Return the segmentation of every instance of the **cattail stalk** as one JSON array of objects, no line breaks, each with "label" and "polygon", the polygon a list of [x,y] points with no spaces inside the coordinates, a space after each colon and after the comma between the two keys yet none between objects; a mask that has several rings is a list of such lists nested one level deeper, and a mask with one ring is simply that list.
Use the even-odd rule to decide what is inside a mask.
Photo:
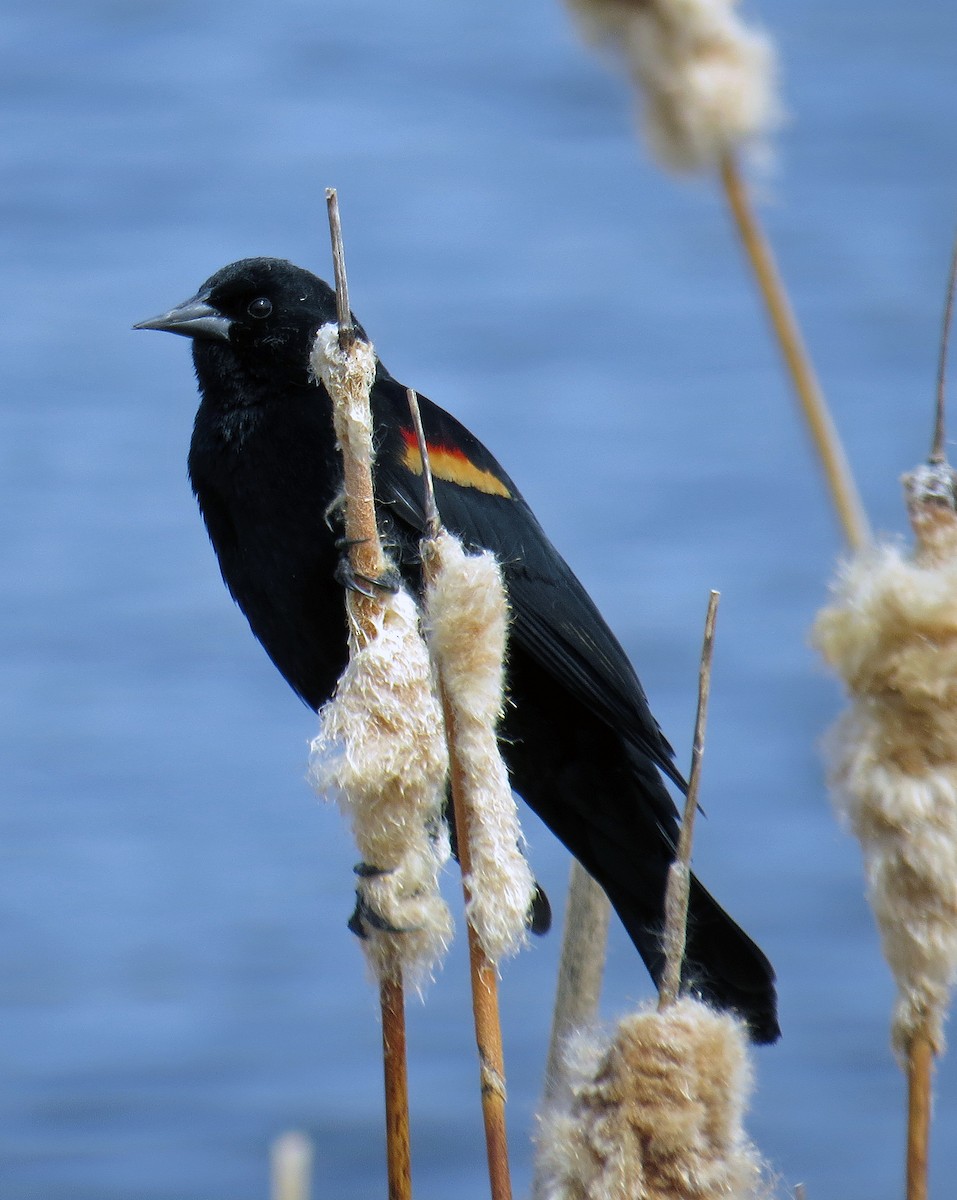
[{"label": "cattail stalk", "polygon": [[686,921],[693,822],[703,748],[718,592],[711,592],[700,671],[693,758],[688,797],[676,861],[669,876],[665,943],[667,962],[658,1011],[641,1010],[622,1019],[610,1040],[583,1030],[566,1045],[566,1085],[557,1100],[547,1104],[540,1123],[535,1195],[542,1200],[687,1200],[745,1200],[768,1195],[762,1162],[743,1131],[743,1115],[752,1080],[744,1024],[730,1015],[715,1012],[702,1002],[678,995],[685,936],[676,926]]},{"label": "cattail stalk", "polygon": [[712,589],[709,598],[699,671],[697,706],[689,780],[675,860],[669,871],[665,900],[665,927],[663,940],[666,962],[659,991],[659,1012],[676,1002],[680,991],[681,973],[685,952],[691,876],[691,857],[695,817],[697,813],[713,655],[715,624],[720,593]]},{"label": "cattail stalk", "polygon": [[871,539],[869,523],[840,439],[826,402],[768,241],[748,197],[747,188],[734,155],[727,151],[720,160],[721,183],[740,238],[796,394],[847,543],[853,550],[862,549]]},{"label": "cattail stalk", "polygon": [[[468,922],[468,941],[474,1026],[480,1066],[481,1099],[491,1197],[495,1200],[511,1200],[511,1183],[505,1111],[506,1099],[504,1056],[499,1010],[497,968],[476,923],[474,890],[478,883],[472,854],[479,821],[485,819],[477,807],[481,786],[468,763],[475,749],[465,743],[475,738],[475,730],[464,731],[463,722],[470,722],[468,697],[463,704],[463,648],[435,629],[437,595],[443,573],[448,573],[463,551],[442,529],[436,507],[428,450],[415,393],[410,389],[407,394],[421,457],[427,528],[422,544],[422,563],[427,586],[426,606],[432,628],[430,638],[435,664],[449,755],[451,791],[464,898]],[[480,641],[489,633],[480,627],[483,616],[467,613],[452,617],[452,625],[466,622],[465,639]],[[524,899],[518,915],[521,920],[531,899],[530,874],[524,885]],[[502,644],[497,649],[499,675],[504,644],[504,630]],[[507,777],[501,765],[501,785],[508,791]],[[494,741],[494,723],[486,732]]]},{"label": "cattail stalk", "polygon": [[948,465],[945,452],[944,385],[947,340],[957,269],[957,244],[951,262],[941,349],[934,434],[928,462],[904,478],[908,511],[917,544],[911,557],[895,545],[877,546],[846,564],[834,603],[819,614],[814,630],[818,647],[844,680],[853,702],[831,736],[831,774],[837,802],[862,845],[870,901],[880,929],[883,949],[898,988],[892,1031],[893,1046],[906,1063],[908,1106],[906,1183],[908,1200],[926,1200],[934,1056],[944,1051],[943,1025],[957,971],[957,474]]},{"label": "cattail stalk", "polygon": [[404,990],[400,967],[390,973],[384,973],[380,981],[380,1006],[383,1055],[384,1101],[386,1135],[388,1200],[412,1200],[410,1124]]},{"label": "cattail stalk", "polygon": [[[338,344],[346,359],[345,372],[362,371],[361,352],[366,351],[365,412],[359,386],[357,412],[350,413],[346,404],[337,404],[337,389],[329,388],[336,409],[336,430],[343,458],[344,523],[351,570],[357,575],[373,580],[383,577],[387,567],[378,531],[372,477],[371,418],[369,411],[370,361],[375,367],[371,349],[356,342],[350,311],[337,195],[335,189],[326,189],[334,261],[338,316]],[[391,941],[382,939],[379,985],[382,1028],[388,1191],[389,1200],[411,1200],[411,1164],[403,975],[401,960]],[[379,595],[366,596],[347,588],[345,600],[348,615],[351,647],[366,648],[375,638],[382,624],[382,603]]]},{"label": "cattail stalk", "polygon": [[[481,1100],[491,1200],[511,1200],[512,1195],[505,1109],[507,1099],[503,1044],[499,1009],[497,968],[489,959],[471,922],[468,926],[468,940],[474,1027],[480,1067]],[[469,905],[471,897],[467,879],[473,869],[469,850],[471,821],[466,783],[453,751],[451,755],[451,788],[465,903]],[[454,746],[456,734],[455,716],[446,692],[442,687],[442,702],[449,744]]]},{"label": "cattail stalk", "polygon": [[[605,893],[579,862],[573,858],[571,865],[555,999],[546,1065],[543,1098],[547,1104],[558,1102],[567,1085],[563,1067],[565,1044],[574,1031],[590,1024],[598,1011],[611,908]],[[537,1177],[534,1195],[537,1199],[540,1194]]]},{"label": "cattail stalk", "polygon": [[907,1068],[908,1110],[906,1156],[906,1200],[928,1200],[929,1150],[932,1110],[934,1051],[930,1038],[919,1033],[912,1038],[908,1053]]}]

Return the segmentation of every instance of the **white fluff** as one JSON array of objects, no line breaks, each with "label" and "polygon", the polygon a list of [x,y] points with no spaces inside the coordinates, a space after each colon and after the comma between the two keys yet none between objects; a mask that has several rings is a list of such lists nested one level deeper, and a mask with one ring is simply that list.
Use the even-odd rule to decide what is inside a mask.
[{"label": "white fluff", "polygon": [[[438,890],[439,873],[450,852],[441,817],[447,766],[442,714],[434,693],[428,652],[420,633],[416,604],[404,590],[392,595],[384,591],[375,603],[348,593],[350,659],[334,696],[320,713],[320,732],[312,744],[310,774],[318,791],[335,794],[350,819],[363,862],[357,887],[358,917],[368,958],[379,980],[406,977],[419,984],[433,971],[452,935],[451,916]],[[347,535],[361,538],[376,526],[371,470],[373,455],[369,394],[376,370],[373,346],[358,339],[346,353],[339,346],[337,324],[330,323],[318,329],[309,362],[332,398],[334,426],[345,464]],[[373,538],[359,546],[357,553],[368,552],[370,572],[383,569],[377,541]]]},{"label": "white fluff", "polygon": [[544,1200],[751,1200],[771,1194],[762,1163],[744,1131],[743,1119],[752,1083],[744,1025],[728,1014],[718,1013],[696,1000],[684,997],[662,1013],[645,1008],[623,1018],[611,1037],[588,1031],[570,1040],[565,1054],[570,1098],[542,1113],[537,1140]]},{"label": "white fluff", "polygon": [[724,153],[765,138],[778,118],[779,108],[775,93],[776,61],[769,37],[748,27],[737,14],[735,0],[568,0],[590,34],[598,40],[612,43],[624,58],[644,100],[643,123],[652,151],[666,166],[682,170],[696,170],[715,165]]},{"label": "white fluff", "polygon": [[340,418],[344,417],[364,433],[366,439],[371,443],[371,414],[368,397],[376,369],[375,351],[371,343],[357,339],[348,353],[340,349],[338,338],[338,324],[328,323],[317,330],[309,363],[314,375],[320,379],[331,395],[335,395],[334,413],[337,435],[341,437]]},{"label": "white fluff", "polygon": [[364,863],[384,873],[359,878],[358,891],[362,900],[383,919],[402,933],[389,935],[367,925],[365,946],[374,967],[381,976],[394,950],[412,981],[422,981],[435,967],[452,937],[451,915],[438,890],[438,876],[449,855],[448,838],[440,820],[448,764],[440,709],[433,692],[429,655],[419,632],[416,606],[408,594],[402,591],[384,599],[378,635],[363,647],[354,650],[332,700],[320,712],[320,732],[311,745],[310,776],[318,792],[334,796],[349,819]]},{"label": "white fluff", "polygon": [[893,1025],[894,1048],[904,1054],[915,1033],[924,1031],[938,1053],[943,1047],[943,1023],[957,969],[957,562],[952,558],[909,559],[895,544],[866,550],[846,565],[837,584],[835,602],[819,614],[814,633],[816,644],[847,684],[853,703],[829,737],[830,774],[837,805],[862,845],[869,898],[881,931],[883,950],[897,982],[898,998]]},{"label": "white fluff", "polygon": [[499,567],[491,553],[467,555],[458,539],[443,530],[433,544],[434,573],[426,594],[427,632],[454,717],[456,755],[469,801],[471,872],[465,882],[470,896],[467,915],[490,961],[496,962],[525,943],[527,916],[535,890],[534,878],[521,851],[522,837],[508,776],[498,748],[496,731],[503,707],[503,669],[508,613]]}]

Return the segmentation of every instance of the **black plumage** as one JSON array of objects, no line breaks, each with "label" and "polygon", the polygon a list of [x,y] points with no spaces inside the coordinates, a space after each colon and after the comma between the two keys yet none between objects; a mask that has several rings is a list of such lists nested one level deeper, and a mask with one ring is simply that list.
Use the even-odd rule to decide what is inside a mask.
[{"label": "black plumage", "polygon": [[[663,891],[676,833],[676,812],[660,774],[685,787],[631,664],[584,589],[550,542],[514,484],[485,447],[455,418],[420,396],[440,518],[471,548],[489,548],[502,564],[512,616],[507,674],[509,702],[501,741],[513,786],[603,887],[655,980],[660,977]],[[342,479],[327,393],[310,373],[309,354],[317,327],[336,320],[335,293],[317,277],[280,259],[256,258],[233,263],[211,276],[194,298],[137,328],[161,329],[190,336],[201,397],[189,454],[189,474],[228,589],[279,671],[308,705],[316,710],[329,698],[347,657],[334,511]],[[709,1001],[742,1014],[758,1042],[778,1037],[773,969],[763,954],[695,879],[692,891],[685,983]],[[375,487],[383,534],[396,564],[415,589],[421,585],[418,543],[424,528],[422,477],[404,388],[379,364],[371,398],[377,451]]]}]

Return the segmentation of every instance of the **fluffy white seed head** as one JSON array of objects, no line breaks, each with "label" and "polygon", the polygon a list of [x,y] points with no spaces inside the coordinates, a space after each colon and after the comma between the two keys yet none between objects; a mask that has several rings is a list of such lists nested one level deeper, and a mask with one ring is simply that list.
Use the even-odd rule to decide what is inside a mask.
[{"label": "fluffy white seed head", "polygon": [[333,698],[320,712],[320,730],[311,747],[310,776],[318,792],[335,797],[350,820],[364,865],[380,873],[361,874],[358,885],[359,900],[386,923],[402,933],[390,934],[365,923],[367,955],[380,978],[398,963],[413,982],[423,982],[439,961],[453,933],[450,913],[438,890],[438,877],[450,851],[441,816],[448,765],[441,711],[434,694],[429,654],[419,631],[416,604],[404,590],[384,599],[376,637],[354,650]]},{"label": "fluffy white seed head", "polygon": [[470,802],[470,842],[471,872],[466,881],[470,896],[467,915],[492,963],[520,948],[526,938],[525,920],[535,891],[534,879],[521,851],[522,835],[506,769],[499,753],[496,732],[503,708],[503,670],[508,614],[500,570],[492,554],[467,555],[458,539],[442,530],[431,549],[434,559],[425,605],[429,643],[438,665],[454,719],[456,755]]},{"label": "fluffy white seed head", "polygon": [[646,1008],[624,1018],[610,1038],[590,1032],[573,1037],[566,1050],[570,1098],[542,1114],[537,1142],[545,1200],[752,1200],[770,1195],[761,1160],[743,1130],[743,1119],[752,1084],[745,1027],[735,1019],[686,996],[661,1013]]},{"label": "fluffy white seed head", "polygon": [[898,546],[885,545],[856,556],[844,569],[837,584],[835,602],[820,613],[813,632],[817,646],[846,682],[853,704],[829,737],[830,776],[839,808],[862,845],[869,898],[880,929],[883,947],[899,991],[892,1033],[895,1049],[904,1054],[916,1032],[927,1034],[938,1052],[943,1048],[942,1028],[957,967],[957,560],[929,556],[924,562],[908,558]]},{"label": "fluffy white seed head", "polygon": [[769,37],[747,26],[737,14],[735,0],[568,0],[592,38],[612,45],[626,61],[642,99],[643,126],[653,153],[666,166],[680,170],[699,170],[715,165],[723,154],[746,144],[760,143],[770,132],[780,115],[776,92],[776,59]]}]

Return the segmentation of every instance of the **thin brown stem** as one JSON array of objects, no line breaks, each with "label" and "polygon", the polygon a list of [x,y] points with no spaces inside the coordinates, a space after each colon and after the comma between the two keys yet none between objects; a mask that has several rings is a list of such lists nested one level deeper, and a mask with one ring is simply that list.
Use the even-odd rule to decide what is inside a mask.
[{"label": "thin brown stem", "polygon": [[326,195],[332,247],[340,349],[347,352],[351,347],[355,339],[355,329],[352,321],[345,264],[345,260],[337,193],[335,188],[326,188]]},{"label": "thin brown stem", "polygon": [[955,287],[957,283],[957,236],[955,236],[950,265],[945,303],[937,373],[936,406],[935,428],[931,452],[929,458],[930,464],[942,464],[946,462],[945,391],[949,338],[952,325]]},{"label": "thin brown stem", "polygon": [[[337,412],[335,420],[343,461],[343,492],[345,497],[344,532],[349,548],[350,565],[355,574],[370,579],[378,579],[385,572],[386,562],[378,530],[372,475],[372,450],[368,435],[361,436],[361,430],[371,428],[371,418],[358,424],[360,435],[354,442],[351,432],[357,424],[346,419],[340,420]],[[348,288],[337,193],[330,187],[326,192],[335,274],[340,349],[348,355],[354,350],[356,340],[349,307]],[[347,605],[354,620],[360,642],[374,637],[380,605],[379,599],[348,590]]]},{"label": "thin brown stem", "polygon": [[422,467],[424,494],[424,511],[427,523],[426,537],[432,539],[436,537],[440,528],[440,518],[437,509],[428,448],[421,417],[417,394],[413,389],[408,388],[406,392],[418,445]]},{"label": "thin brown stem", "polygon": [[[481,1097],[491,1198],[495,1200],[511,1200],[511,1183],[505,1111],[506,1099],[504,1056],[498,998],[498,979],[496,967],[489,959],[471,922],[468,927],[470,974],[474,1027],[479,1060]],[[468,911],[471,897],[468,881],[472,871],[472,799],[457,749],[457,724],[455,711],[443,680],[444,664],[439,660],[436,665],[449,755],[451,792],[465,907]],[[429,544],[439,533],[441,526],[435,502],[428,450],[416,394],[408,388],[407,396],[421,456],[425,508],[428,526],[422,547],[423,566],[427,579],[433,578],[435,559]]]},{"label": "thin brown stem", "polygon": [[564,1047],[570,1033],[593,1022],[598,1011],[610,915],[610,905],[604,892],[577,860],[572,860],[555,1001],[545,1076],[544,1097],[549,1102],[558,1100],[565,1078],[563,1062]]},{"label": "thin brown stem", "polygon": [[868,521],[841,443],[818,382],[770,248],[751,205],[743,178],[732,155],[727,153],[721,160],[720,176],[743,245],[752,267],[782,354],[796,391],[846,538],[852,549],[859,549],[871,540]]},{"label": "thin brown stem", "polygon": [[[411,1200],[410,1143],[404,1000],[401,966],[396,961],[380,982],[380,1003],[382,1026],[389,1200]],[[366,430],[365,436],[349,437],[350,421],[336,417],[336,425],[342,450],[345,536],[348,542],[351,568],[358,575],[374,580],[384,573],[386,564],[378,529],[372,477],[371,420],[357,422],[357,428]],[[337,196],[334,189],[326,189],[335,270],[340,349],[348,356],[356,351],[356,339],[351,320]],[[381,600],[348,590],[345,597],[353,634],[360,647],[375,638]]]},{"label": "thin brown stem", "polygon": [[[473,927],[469,923],[468,938],[474,1025],[480,1068],[481,1102],[485,1135],[491,1199],[496,1200],[511,1200],[511,1185],[505,1112],[506,1098],[504,1059],[498,997],[498,980],[496,968],[489,960]],[[468,787],[455,752],[456,734],[455,712],[441,683],[440,691],[449,748],[452,798],[465,903],[467,908],[471,898],[467,880],[471,874],[471,837],[472,815]]]},{"label": "thin brown stem", "polygon": [[908,1091],[908,1109],[906,1187],[906,1200],[928,1200],[928,1160],[931,1117],[934,1052],[930,1041],[925,1035],[917,1034],[910,1043],[907,1069]]},{"label": "thin brown stem", "polygon": [[409,1109],[404,995],[401,977],[401,966],[396,965],[391,975],[383,978],[380,984],[387,1154],[388,1200],[411,1200],[410,1114]]},{"label": "thin brown stem", "polygon": [[715,624],[720,593],[712,589],[709,599],[699,670],[697,707],[691,765],[687,792],[674,863],[669,875],[665,901],[666,923],[663,939],[666,953],[666,964],[659,990],[659,1011],[676,1001],[680,991],[681,972],[685,948],[690,882],[690,867],[695,817],[697,812],[712,667]]}]

